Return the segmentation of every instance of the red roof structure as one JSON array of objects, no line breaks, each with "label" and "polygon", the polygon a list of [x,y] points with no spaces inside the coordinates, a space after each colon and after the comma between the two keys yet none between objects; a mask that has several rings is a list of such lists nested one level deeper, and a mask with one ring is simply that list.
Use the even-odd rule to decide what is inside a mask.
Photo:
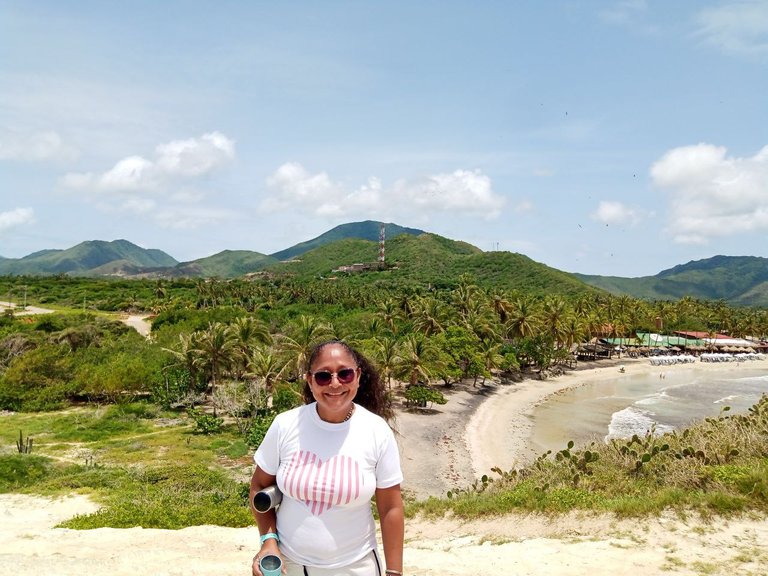
[{"label": "red roof structure", "polygon": [[700,339],[704,340],[721,339],[728,339],[733,338],[730,336],[716,333],[712,334],[708,332],[700,331],[675,331],[674,334],[688,338]]}]

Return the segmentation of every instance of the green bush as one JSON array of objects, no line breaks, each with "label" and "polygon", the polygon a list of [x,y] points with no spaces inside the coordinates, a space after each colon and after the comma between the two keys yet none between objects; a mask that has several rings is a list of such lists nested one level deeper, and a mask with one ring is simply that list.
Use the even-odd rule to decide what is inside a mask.
[{"label": "green bush", "polygon": [[252,525],[253,521],[242,484],[234,480],[224,470],[212,470],[203,465],[173,466],[129,471],[120,490],[111,492],[102,508],[93,514],[79,515],[61,524],[61,528],[90,529],[103,527],[124,528],[139,526],[146,528],[173,529],[202,525],[215,525],[235,527],[244,527]]},{"label": "green bush", "polygon": [[246,440],[249,446],[256,448],[261,444],[266,433],[273,421],[276,414],[273,412],[269,412],[262,415],[258,415],[254,417],[254,421],[250,429]]},{"label": "green bush", "polygon": [[441,392],[430,387],[422,385],[414,385],[408,387],[403,395],[405,396],[407,405],[414,406],[419,406],[423,407],[433,403],[443,405],[447,403],[447,400]]},{"label": "green bush", "polygon": [[221,432],[224,422],[222,418],[205,413],[198,408],[187,409],[187,413],[191,419],[192,418],[195,423],[195,433],[208,435]]}]

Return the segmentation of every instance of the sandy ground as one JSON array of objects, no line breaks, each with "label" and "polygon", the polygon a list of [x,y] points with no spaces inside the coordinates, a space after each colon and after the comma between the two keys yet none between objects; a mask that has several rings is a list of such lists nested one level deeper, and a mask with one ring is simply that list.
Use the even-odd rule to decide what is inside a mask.
[{"label": "sandy ground", "polygon": [[[410,575],[508,574],[536,576],[563,575],[574,576],[699,574],[768,575],[768,524],[765,517],[749,517],[711,522],[667,516],[655,519],[622,521],[606,516],[572,515],[549,518],[536,515],[513,515],[468,522],[447,518],[439,521],[409,520],[406,524],[405,574]],[[178,575],[223,576],[246,575],[258,541],[256,528],[238,529],[204,526],[175,531],[139,529],[74,531],[54,527],[57,523],[76,514],[93,512],[98,506],[83,496],[54,500],[9,494],[0,496],[0,575],[29,576],[34,574],[110,576],[130,575]],[[598,369],[588,366],[567,375],[545,381],[527,380],[520,383],[474,388],[468,384],[448,390],[449,403],[420,413],[400,412],[397,423],[406,479],[404,489],[414,496],[442,495],[452,487],[466,487],[478,473],[488,472],[492,466],[513,467],[532,458],[527,446],[531,429],[531,410],[549,396],[582,383],[615,375],[618,362]],[[644,361],[622,360],[628,371],[660,370]],[[685,370],[686,366],[664,367],[664,371]]]}]

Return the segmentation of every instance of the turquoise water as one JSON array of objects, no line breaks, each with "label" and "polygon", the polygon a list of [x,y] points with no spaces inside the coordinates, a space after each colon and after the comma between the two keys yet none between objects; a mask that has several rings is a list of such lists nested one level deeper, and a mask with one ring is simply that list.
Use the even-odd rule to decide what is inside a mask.
[{"label": "turquoise water", "polygon": [[699,367],[683,370],[665,372],[663,367],[651,374],[619,374],[609,381],[589,383],[556,396],[533,410],[532,448],[538,453],[561,450],[571,439],[579,446],[595,440],[605,441],[610,438],[628,438],[634,434],[643,435],[654,426],[658,433],[684,428],[695,421],[720,414],[724,406],[730,406],[730,413],[745,412],[758,401],[763,394],[768,394],[768,360],[754,363],[730,365],[724,370]]}]

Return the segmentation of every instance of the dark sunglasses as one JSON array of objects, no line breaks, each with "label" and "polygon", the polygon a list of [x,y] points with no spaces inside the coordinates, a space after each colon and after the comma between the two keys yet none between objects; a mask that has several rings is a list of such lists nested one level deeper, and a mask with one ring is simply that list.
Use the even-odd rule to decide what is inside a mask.
[{"label": "dark sunglasses", "polygon": [[312,373],[315,383],[320,386],[325,386],[330,385],[334,376],[335,376],[340,384],[348,384],[354,381],[357,370],[354,368],[343,368],[337,372],[319,371]]}]

